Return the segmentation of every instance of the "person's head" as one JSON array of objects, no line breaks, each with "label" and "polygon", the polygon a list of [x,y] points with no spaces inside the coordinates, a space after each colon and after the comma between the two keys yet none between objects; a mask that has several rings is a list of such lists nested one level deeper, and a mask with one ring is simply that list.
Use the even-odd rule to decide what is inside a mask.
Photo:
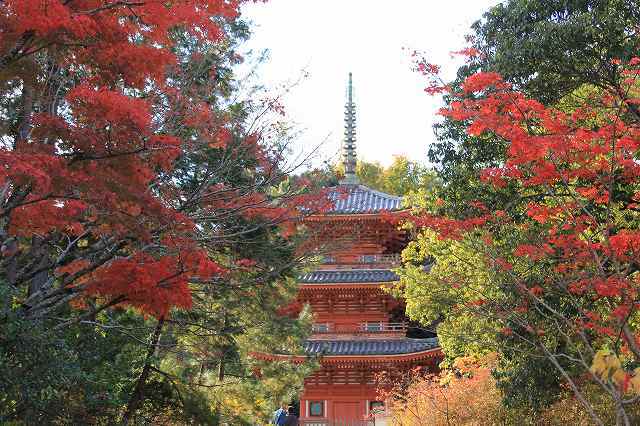
[{"label": "person's head", "polygon": [[280,407],[284,410],[286,411],[288,408],[288,404],[284,402],[281,402],[281,403]]},{"label": "person's head", "polygon": [[294,407],[292,406],[288,406],[287,411],[287,412],[289,415],[293,415],[294,413]]}]

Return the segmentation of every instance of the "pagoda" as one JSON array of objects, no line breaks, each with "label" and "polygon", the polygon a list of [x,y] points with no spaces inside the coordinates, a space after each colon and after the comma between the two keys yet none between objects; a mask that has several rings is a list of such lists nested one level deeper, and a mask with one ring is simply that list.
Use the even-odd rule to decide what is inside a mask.
[{"label": "pagoda", "polygon": [[312,334],[305,344],[306,355],[318,357],[321,367],[304,381],[304,389],[300,396],[300,424],[311,426],[350,426],[371,425],[374,413],[384,412],[385,401],[380,398],[375,376],[380,372],[406,373],[418,366],[435,371],[442,358],[442,353],[435,335],[415,334],[408,325],[403,302],[391,296],[383,289],[399,279],[392,269],[399,265],[401,252],[407,242],[406,233],[389,220],[389,215],[403,210],[402,198],[372,189],[360,184],[356,175],[356,116],[351,72],[349,78],[345,114],[345,130],[342,148],[344,177],[337,186],[328,190],[333,202],[329,211],[305,217],[304,223],[315,237],[314,245],[323,248],[323,261],[315,270],[300,277],[297,298],[290,311],[294,313],[305,305],[310,305],[314,318]]}]

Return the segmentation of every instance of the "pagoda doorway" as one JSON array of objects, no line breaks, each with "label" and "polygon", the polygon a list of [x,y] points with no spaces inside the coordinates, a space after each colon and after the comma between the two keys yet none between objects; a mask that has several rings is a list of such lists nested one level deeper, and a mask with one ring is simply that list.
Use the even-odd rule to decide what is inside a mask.
[{"label": "pagoda doorway", "polygon": [[364,410],[360,401],[335,401],[333,404],[334,414],[334,418],[336,422],[354,422],[358,420],[362,420]]}]

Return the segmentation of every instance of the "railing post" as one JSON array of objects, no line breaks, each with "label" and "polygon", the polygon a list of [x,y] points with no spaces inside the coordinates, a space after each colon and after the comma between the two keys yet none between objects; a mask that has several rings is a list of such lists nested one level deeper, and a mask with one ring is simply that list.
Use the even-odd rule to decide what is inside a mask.
[{"label": "railing post", "polygon": [[347,261],[345,265],[341,265],[334,257],[330,256],[324,256],[321,260],[321,264],[328,264],[335,265],[335,268],[339,269],[348,268],[349,263],[353,264],[353,263],[362,265],[377,264],[383,263],[386,264],[397,264],[400,262],[401,258],[400,254],[366,254],[364,255],[360,255],[355,258],[353,262],[348,262]]}]

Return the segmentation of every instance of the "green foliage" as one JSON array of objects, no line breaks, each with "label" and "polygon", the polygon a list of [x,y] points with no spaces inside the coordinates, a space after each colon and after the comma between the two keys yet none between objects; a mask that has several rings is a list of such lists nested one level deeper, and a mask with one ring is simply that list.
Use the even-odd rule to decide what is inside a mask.
[{"label": "green foliage", "polygon": [[403,267],[397,270],[400,277],[399,295],[406,299],[406,312],[413,319],[425,324],[437,323],[437,333],[442,347],[448,360],[465,355],[482,355],[495,350],[496,338],[499,326],[487,318],[479,318],[470,311],[467,306],[477,300],[490,295],[499,298],[488,268],[482,267],[485,263],[481,255],[462,244],[449,243],[440,240],[429,230],[418,235],[403,252]]},{"label": "green foliage", "polygon": [[[430,168],[408,158],[404,156],[394,156],[392,164],[386,168],[378,162],[370,162],[359,160],[356,166],[356,174],[361,184],[392,195],[403,196],[414,193],[430,191],[438,185],[438,180]],[[344,166],[341,164],[329,165],[323,169],[317,169],[307,172],[303,176],[317,182],[319,187],[335,186],[344,174]]]},{"label": "green foliage", "polygon": [[[468,235],[460,240],[442,240],[430,231],[422,231],[403,252],[403,266],[397,270],[401,280],[394,292],[406,299],[407,313],[411,318],[425,324],[437,323],[437,333],[445,355],[445,366],[457,358],[467,356],[482,356],[494,351],[499,355],[494,372],[497,386],[502,393],[505,405],[513,409],[536,412],[551,404],[560,393],[562,379],[537,345],[544,345],[552,353],[560,352],[577,356],[574,348],[566,347],[562,338],[551,333],[542,337],[536,345],[528,344],[532,339],[520,339],[527,334],[523,326],[544,330],[556,330],[555,325],[548,323],[548,318],[534,310],[520,310],[518,289],[510,282],[511,275],[498,272],[490,263],[492,258],[482,235]],[[517,275],[526,277],[534,283],[552,275],[544,264],[533,264],[525,258],[508,259]],[[493,243],[512,247],[517,245],[519,235],[512,227],[502,233],[496,231]],[[544,300],[548,305],[570,315],[576,308],[550,293]],[[572,371],[565,359],[558,360],[568,371]],[[505,328],[513,331],[505,334]]]},{"label": "green foliage", "polygon": [[[428,168],[403,156],[394,156],[392,164],[388,167],[383,169],[377,180],[372,180],[371,186],[384,192],[400,196],[408,194],[412,192],[418,192],[422,190],[429,190],[437,185],[437,180],[433,172]],[[363,178],[363,183],[367,184],[367,180]]]},{"label": "green foliage", "polygon": [[492,372],[495,379],[497,388],[501,390],[504,404],[508,408],[534,412],[539,412],[559,398],[562,390],[562,379],[554,367],[547,359],[537,356],[526,356],[529,354],[517,353],[518,347],[511,342],[499,342],[500,349],[503,355]]},{"label": "green foliage", "polygon": [[[310,328],[310,316],[306,311],[299,319],[284,317],[278,314],[277,309],[288,301],[290,296],[280,292],[287,287],[291,293],[295,288],[291,279],[288,283],[264,283],[273,286],[274,293],[270,297],[267,292],[245,296],[234,293],[227,294],[222,298],[203,295],[194,309],[176,317],[176,322],[182,325],[172,333],[176,345],[163,356],[159,369],[172,378],[180,392],[205,401],[210,415],[230,424],[254,424],[268,419],[274,409],[281,400],[291,401],[300,389],[304,376],[308,374],[313,364],[298,366],[288,362],[265,363],[251,357],[254,352],[270,353],[302,354],[302,342]],[[232,287],[261,278],[243,272],[236,281],[229,281],[224,287]],[[194,415],[191,408],[184,405],[185,414]]]},{"label": "green foliage", "polygon": [[487,56],[483,59],[485,69],[498,72],[529,95],[547,104],[553,104],[584,84],[607,86],[618,77],[616,67],[611,61],[615,59],[627,60],[638,51],[637,29],[640,22],[640,10],[636,2],[624,0],[601,1],[597,0],[552,0],[543,2],[524,0],[512,0],[493,7],[484,15],[482,20],[474,24],[475,45]]},{"label": "green foliage", "polygon": [[[0,421],[5,422],[12,420],[32,424],[108,424],[117,417],[121,406],[127,402],[129,380],[142,359],[143,348],[131,341],[130,337],[117,333],[106,333],[104,329],[90,325],[78,325],[62,330],[53,330],[51,322],[27,320],[20,316],[14,293],[8,286],[1,284],[0,292],[0,356]],[[130,312],[113,313],[118,316],[122,327],[143,327],[142,321]]]}]

